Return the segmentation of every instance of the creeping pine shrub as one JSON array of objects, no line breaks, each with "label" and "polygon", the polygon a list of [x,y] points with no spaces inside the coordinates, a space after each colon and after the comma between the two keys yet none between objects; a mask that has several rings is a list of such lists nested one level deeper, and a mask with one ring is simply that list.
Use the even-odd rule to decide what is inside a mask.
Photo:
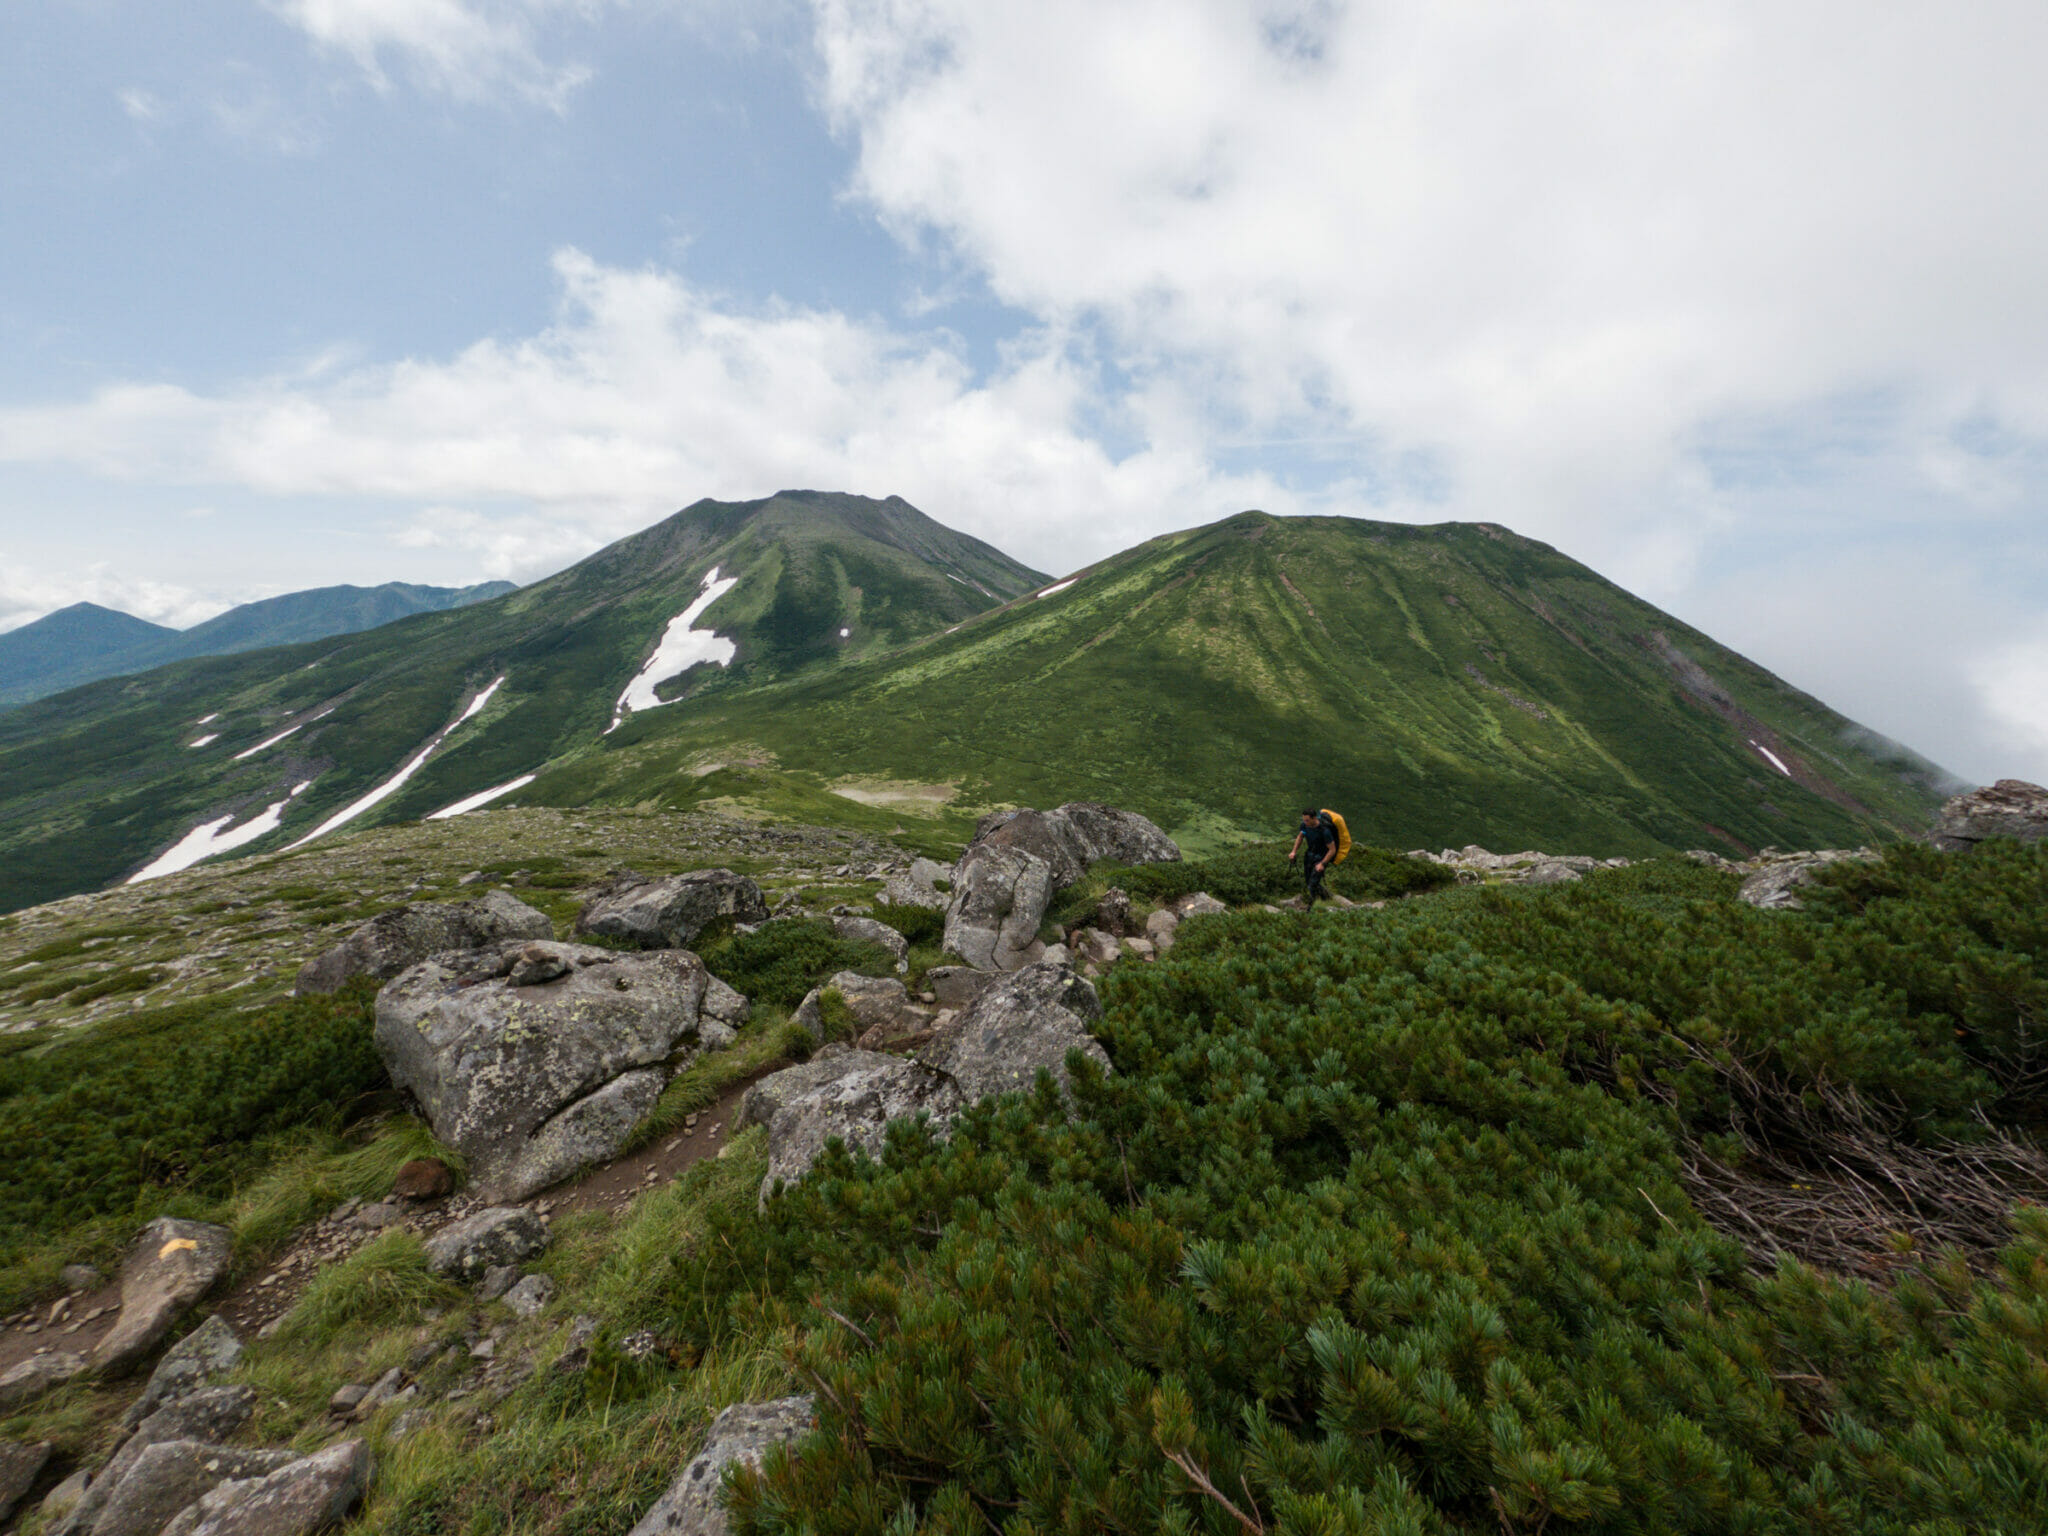
[{"label": "creeping pine shrub", "polygon": [[811,1174],[765,1207],[708,1212],[706,1238],[678,1257],[665,1302],[675,1335],[711,1347],[796,1321],[821,1423],[801,1453],[737,1476],[735,1531],[1151,1531],[1182,1533],[1829,1532],[1924,1536],[2039,1529],[2048,1447],[2048,1218],[2024,1212],[1993,1276],[1939,1258],[1888,1292],[1785,1263],[1754,1281],[1741,1248],[1694,1213],[1678,1170],[1681,1139],[1725,1115],[1723,1064],[1886,1096],[1908,1116],[1961,1123],[1999,1094],[1957,1031],[1976,994],[1927,982],[1893,937],[1956,926],[1982,941],[1968,975],[2012,981],[2048,959],[2039,928],[1999,893],[2048,869],[2045,849],[1932,862],[1902,851],[1804,912],[1760,913],[1734,903],[1729,879],[1668,862],[1542,891],[1464,890],[1374,913],[1239,915],[1195,926],[1163,963],[1119,968],[1104,981],[1100,1035],[1115,1072],[1070,1054],[1068,1096],[1051,1083],[973,1106],[939,1140],[927,1125],[898,1122],[876,1161],[832,1143]]},{"label": "creeping pine shrub", "polygon": [[945,923],[945,909],[911,904],[898,904],[878,900],[873,905],[873,916],[900,934],[911,945],[936,944],[942,941]]},{"label": "creeping pine shrub", "polygon": [[893,958],[876,944],[841,939],[830,923],[819,919],[767,922],[750,933],[731,932],[698,950],[708,970],[752,1000],[794,1008],[815,985],[838,972],[847,970],[878,976],[893,974]]},{"label": "creeping pine shrub", "polygon": [[374,988],[362,982],[331,996],[300,998],[239,1012],[206,1002],[146,1012],[63,1035],[45,1050],[0,1056],[0,1146],[6,1149],[7,1174],[0,1186],[0,1247],[37,1232],[131,1207],[145,1188],[170,1186],[212,1196],[227,1191],[244,1168],[248,1143],[299,1125],[328,1123],[353,1099],[384,1084],[387,1076],[373,1046]]},{"label": "creeping pine shrub", "polygon": [[[1201,890],[1232,906],[1279,902],[1302,892],[1301,862],[1288,863],[1286,843],[1258,843],[1235,848],[1206,859],[1132,866],[1098,864],[1055,904],[1054,915],[1064,928],[1086,919],[1104,890],[1114,886],[1139,899],[1161,904]],[[1432,862],[1356,843],[1349,857],[1326,875],[1325,888],[1355,901],[1376,900],[1441,888],[1455,882],[1455,873]]]}]

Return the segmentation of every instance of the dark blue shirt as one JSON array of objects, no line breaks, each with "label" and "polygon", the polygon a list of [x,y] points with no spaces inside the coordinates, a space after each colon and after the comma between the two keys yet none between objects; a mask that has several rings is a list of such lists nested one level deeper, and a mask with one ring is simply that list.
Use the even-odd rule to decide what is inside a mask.
[{"label": "dark blue shirt", "polygon": [[1310,866],[1319,863],[1334,847],[1337,841],[1335,829],[1318,817],[1313,823],[1301,829],[1301,835],[1304,840],[1304,855]]}]

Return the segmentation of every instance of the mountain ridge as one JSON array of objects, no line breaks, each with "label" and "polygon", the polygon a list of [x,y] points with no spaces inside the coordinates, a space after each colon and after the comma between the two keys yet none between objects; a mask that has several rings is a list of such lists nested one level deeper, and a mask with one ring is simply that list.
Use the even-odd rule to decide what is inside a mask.
[{"label": "mountain ridge", "polygon": [[456,589],[393,581],[369,588],[345,584],[305,590],[242,604],[182,631],[96,604],[78,602],[0,636],[0,710],[104,678],[152,669],[176,661],[320,639],[372,629],[416,613],[440,611],[490,599],[517,589],[512,582],[493,581]]},{"label": "mountain ridge", "polygon": [[927,839],[963,838],[981,809],[1082,796],[1140,809],[1199,852],[1275,831],[1303,804],[1337,804],[1364,838],[1395,846],[1564,842],[1604,856],[1689,847],[1842,846],[1916,833],[1947,787],[1943,773],[1553,549],[1493,524],[1412,525],[1248,513],[1154,538],[1055,582],[894,499],[794,490],[743,504],[700,501],[544,580],[487,602],[313,644],[193,662],[90,686],[0,718],[0,907],[123,879],[209,825],[257,853],[332,827],[423,817],[463,803],[719,808],[881,832],[913,820]]}]

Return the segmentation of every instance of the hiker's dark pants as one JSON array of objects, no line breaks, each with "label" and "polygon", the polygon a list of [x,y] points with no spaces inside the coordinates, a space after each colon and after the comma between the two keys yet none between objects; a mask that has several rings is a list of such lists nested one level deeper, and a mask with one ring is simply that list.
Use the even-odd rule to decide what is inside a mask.
[{"label": "hiker's dark pants", "polygon": [[1318,867],[1318,860],[1305,858],[1303,866],[1307,902],[1311,905],[1326,894],[1321,887],[1326,870]]}]

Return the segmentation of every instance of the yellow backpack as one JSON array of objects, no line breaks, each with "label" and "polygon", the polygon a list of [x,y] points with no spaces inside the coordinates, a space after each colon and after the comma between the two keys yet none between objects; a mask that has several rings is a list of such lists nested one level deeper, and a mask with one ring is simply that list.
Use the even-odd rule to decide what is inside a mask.
[{"label": "yellow backpack", "polygon": [[1324,807],[1319,813],[1322,818],[1333,826],[1337,840],[1333,863],[1341,863],[1347,858],[1352,846],[1352,840],[1345,821],[1341,814]]}]

